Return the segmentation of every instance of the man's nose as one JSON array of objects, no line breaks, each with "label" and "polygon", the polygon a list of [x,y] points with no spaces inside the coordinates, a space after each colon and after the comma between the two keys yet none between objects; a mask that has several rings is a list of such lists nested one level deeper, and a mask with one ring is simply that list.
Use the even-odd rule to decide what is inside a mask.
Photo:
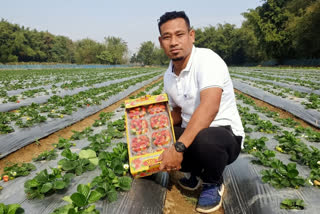
[{"label": "man's nose", "polygon": [[176,36],[172,36],[170,45],[172,46],[176,46],[178,44],[178,40]]}]

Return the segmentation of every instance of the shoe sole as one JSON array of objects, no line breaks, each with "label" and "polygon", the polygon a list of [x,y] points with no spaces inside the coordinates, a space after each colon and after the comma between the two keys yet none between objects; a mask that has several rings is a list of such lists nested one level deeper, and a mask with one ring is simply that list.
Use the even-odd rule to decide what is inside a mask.
[{"label": "shoe sole", "polygon": [[183,184],[182,185],[178,179],[178,182],[179,186],[184,189],[187,190],[192,191],[198,189],[202,183],[202,180],[200,179],[197,185],[195,186],[197,187],[192,188],[185,186]]},{"label": "shoe sole", "polygon": [[202,213],[210,213],[215,211],[219,209],[222,205],[223,197],[224,193],[224,189],[225,189],[223,184],[222,183],[222,188],[220,193],[221,197],[220,203],[216,206],[212,208],[207,210],[199,208],[196,208],[196,211]]}]

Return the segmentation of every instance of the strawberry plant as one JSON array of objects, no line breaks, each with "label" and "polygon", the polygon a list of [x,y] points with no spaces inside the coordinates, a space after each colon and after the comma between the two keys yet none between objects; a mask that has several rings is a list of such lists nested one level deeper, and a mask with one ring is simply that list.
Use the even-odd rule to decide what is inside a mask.
[{"label": "strawberry plant", "polygon": [[304,186],[305,185],[305,181],[302,177],[298,176],[299,172],[296,168],[296,164],[294,163],[290,163],[287,165],[284,164],[279,160],[276,159],[272,161],[271,166],[274,169],[268,170],[262,170],[261,172],[262,176],[262,180],[264,183],[268,183],[272,185],[273,187],[278,188],[290,187],[297,188],[300,186]]},{"label": "strawberry plant", "polygon": [[264,137],[262,137],[258,139],[253,139],[248,136],[245,137],[244,145],[244,149],[242,149],[242,152],[250,153],[256,151],[262,151],[267,149],[265,142],[268,141],[268,138]]},{"label": "strawberry plant", "polygon": [[54,148],[53,150],[47,151],[45,151],[40,154],[35,158],[31,159],[34,161],[50,160],[55,160],[57,157],[58,156],[56,151]]},{"label": "strawberry plant", "polygon": [[20,164],[16,164],[9,166],[5,167],[4,169],[4,173],[1,175],[9,175],[11,177],[16,177],[25,176],[29,175],[31,171],[35,170],[37,168],[31,163],[24,163]]},{"label": "strawberry plant", "polygon": [[65,149],[61,154],[62,156],[67,157],[58,161],[58,168],[60,168],[64,171],[75,174],[78,176],[87,171],[91,171],[95,169],[98,164],[98,160],[94,151],[90,150],[82,150],[79,154],[73,153],[69,149]]},{"label": "strawberry plant", "polygon": [[87,139],[91,142],[89,146],[88,146],[83,149],[90,149],[94,151],[98,154],[102,151],[106,149],[110,146],[111,142],[111,136],[108,136],[104,134],[96,134],[92,136],[87,137],[89,138]]},{"label": "strawberry plant", "polygon": [[278,131],[282,129],[276,125],[274,125],[269,121],[262,120],[258,120],[257,123],[256,128],[255,126],[255,131],[256,131],[272,134],[272,133],[276,133]]},{"label": "strawberry plant", "polygon": [[57,144],[53,144],[56,148],[60,149],[64,149],[69,148],[74,145],[73,144],[73,143],[70,142],[70,140],[63,138],[60,137],[58,142]]},{"label": "strawberry plant", "polygon": [[74,193],[70,196],[64,196],[63,200],[68,202],[69,204],[56,209],[54,211],[52,214],[70,214],[74,213],[83,214],[97,214],[101,213],[99,211],[95,209],[95,205],[90,205],[93,203],[99,200],[102,196],[103,195],[99,192],[94,190],[90,192],[90,185],[79,184],[77,187],[77,192]]},{"label": "strawberry plant", "polygon": [[305,204],[303,200],[299,199],[285,199],[281,202],[280,207],[282,209],[290,209],[303,210],[305,208]]},{"label": "strawberry plant", "polygon": [[37,174],[34,178],[26,181],[24,185],[26,194],[28,199],[39,198],[41,199],[48,195],[49,195],[59,190],[62,190],[69,186],[71,180],[74,176],[75,175],[71,173],[67,173],[63,175],[62,175],[60,170],[56,168],[52,168],[52,172],[50,175],[47,170],[48,169],[43,170]]},{"label": "strawberry plant", "polygon": [[131,187],[132,179],[129,177],[125,176],[119,177],[115,175],[114,171],[108,168],[104,168],[102,171],[101,175],[96,177],[92,180],[92,187],[96,188],[96,192],[97,191],[104,197],[106,196],[109,202],[111,202],[117,200],[117,191],[129,191]]},{"label": "strawberry plant", "polygon": [[270,150],[265,150],[263,151],[256,151],[251,154],[257,158],[259,159],[257,160],[252,160],[252,163],[261,165],[265,166],[270,167],[272,162],[276,159],[274,159],[275,155],[275,152]]},{"label": "strawberry plant", "polygon": [[3,214],[22,214],[24,213],[24,209],[23,208],[22,209],[20,204],[13,204],[5,205],[4,203],[0,203],[0,213]]}]

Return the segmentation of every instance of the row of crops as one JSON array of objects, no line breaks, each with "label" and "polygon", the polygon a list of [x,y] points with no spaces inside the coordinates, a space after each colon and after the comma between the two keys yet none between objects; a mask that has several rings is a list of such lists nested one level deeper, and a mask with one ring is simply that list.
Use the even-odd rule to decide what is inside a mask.
[{"label": "row of crops", "polygon": [[[318,70],[309,69],[305,70],[297,69],[253,68],[231,68],[230,72],[235,88],[239,91],[236,95],[238,108],[246,134],[243,151],[238,160],[225,171],[225,184],[229,187],[225,205],[225,213],[287,213],[284,209],[304,209],[303,213],[317,213],[319,207],[317,200],[320,195],[319,189],[320,185],[320,135],[318,122],[320,115],[318,85],[313,83],[318,81]],[[307,127],[291,117],[281,115],[267,107],[259,105],[250,97],[255,97],[291,113],[309,123],[313,124],[315,128]],[[312,119],[307,118],[312,113]],[[291,111],[293,109],[300,111]]]},{"label": "row of crops", "polygon": [[[86,127],[81,131],[73,131],[73,135],[68,139],[60,137],[58,141],[54,145],[55,149],[46,151],[33,158],[33,163],[15,164],[6,167],[3,172],[2,176],[7,175],[9,178],[9,182],[3,183],[3,188],[0,194],[0,201],[5,203],[0,204],[0,209],[10,209],[16,211],[11,213],[19,213],[22,209],[27,213],[124,213],[134,212],[138,213],[143,207],[160,214],[165,192],[161,186],[147,181],[142,182],[136,181],[132,183],[132,179],[128,174],[129,167],[125,135],[124,109],[124,105],[112,112],[101,112],[98,119],[93,122],[92,126]],[[151,85],[135,96],[142,96],[148,94],[160,94],[163,90],[163,85],[161,81]],[[136,194],[140,194],[141,199],[142,189],[146,197],[152,196],[155,200],[147,205],[144,200],[140,202],[135,201]],[[165,177],[161,177],[162,182],[166,181]],[[149,190],[145,189],[144,185],[148,185]],[[118,195],[119,190],[121,192],[128,191]],[[129,191],[132,187],[134,191]]]},{"label": "row of crops", "polygon": [[[86,117],[110,105],[116,101],[125,97],[133,91],[158,78],[162,75],[163,70],[156,68],[151,68],[141,69],[135,68],[125,69],[112,69],[87,71],[87,73],[95,73],[99,76],[104,76],[104,73],[109,79],[100,78],[105,82],[94,84],[92,79],[86,79],[84,74],[82,82],[88,82],[87,86],[80,85],[81,88],[71,89],[72,95],[50,95],[44,100],[40,100],[43,96],[39,94],[34,98],[24,98],[21,102],[29,103],[29,105],[19,107],[17,103],[13,103],[14,110],[0,112],[0,142],[1,140],[0,149],[1,153],[0,158],[32,142],[69,125]],[[24,76],[24,71],[14,71]],[[92,78],[96,79],[95,75],[91,75]],[[7,104],[2,104],[0,108],[5,106]],[[43,72],[45,76],[47,71],[43,71]],[[67,70],[65,75],[69,75]],[[74,75],[74,71],[70,71],[73,75]]]},{"label": "row of crops", "polygon": [[[235,88],[290,112],[318,128],[306,127],[291,118],[281,116],[265,107],[257,106],[251,98],[240,93],[236,94],[238,107],[246,133],[246,137],[243,151],[238,160],[226,169],[224,180],[227,192],[224,202],[225,213],[287,213],[282,209],[304,209],[304,213],[316,213],[320,207],[318,202],[320,179],[320,139],[319,124],[320,114],[318,104],[319,100],[317,84],[312,84],[319,80],[317,70],[310,69],[304,70],[261,68],[229,68]],[[162,213],[165,190],[155,183],[145,179],[136,179],[132,181],[128,175],[127,156],[124,134],[123,105],[112,113],[101,113],[99,118],[92,125],[74,133],[70,138],[60,138],[55,144],[55,149],[46,151],[34,158],[32,163],[20,165],[8,165],[2,175],[6,175],[10,182],[2,182],[3,189],[0,193],[0,209],[23,209],[28,213],[151,213]],[[0,157],[4,157],[11,152],[42,137],[58,130],[92,114],[127,96],[134,91],[162,76],[164,70],[153,68],[117,68],[110,70],[71,70],[58,71],[54,70],[40,71],[18,71],[10,78],[8,72],[5,76],[9,79],[0,83],[12,88],[15,82],[20,86],[11,90],[5,89],[6,93],[2,98],[17,96],[17,101],[3,102],[0,106],[9,105],[19,106],[11,111],[1,111],[1,127],[5,130],[0,135]],[[161,80],[136,96],[148,94],[160,94],[163,90],[163,85]],[[21,94],[26,91],[41,89],[44,90],[29,97]],[[159,173],[162,182],[167,180],[166,174]],[[46,101],[41,100],[41,96],[49,96]],[[32,82],[37,83],[29,87]]]}]

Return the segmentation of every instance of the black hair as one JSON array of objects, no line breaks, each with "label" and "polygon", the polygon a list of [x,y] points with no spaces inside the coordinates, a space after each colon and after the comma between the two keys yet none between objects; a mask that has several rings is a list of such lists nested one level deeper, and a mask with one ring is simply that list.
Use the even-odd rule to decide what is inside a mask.
[{"label": "black hair", "polygon": [[184,19],[186,24],[188,28],[189,31],[190,29],[190,22],[188,17],[185,13],[184,11],[173,11],[171,12],[167,12],[160,17],[160,19],[158,19],[158,24],[159,32],[161,35],[161,31],[160,29],[161,25],[165,23],[170,20],[172,20],[178,18],[182,18]]}]

